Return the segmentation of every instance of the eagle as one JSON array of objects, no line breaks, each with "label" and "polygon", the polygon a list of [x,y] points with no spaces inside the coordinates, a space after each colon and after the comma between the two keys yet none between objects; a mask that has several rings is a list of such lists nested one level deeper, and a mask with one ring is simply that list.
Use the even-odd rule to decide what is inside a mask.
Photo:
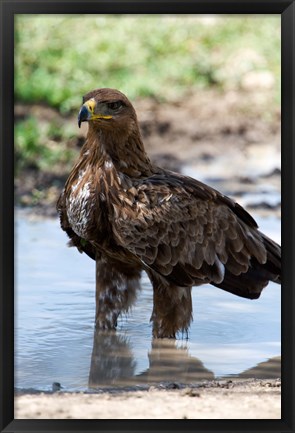
[{"label": "eagle", "polygon": [[259,297],[264,287],[271,281],[281,284],[281,249],[279,245],[261,232],[252,216],[235,201],[196,179],[155,166],[151,161],[145,150],[134,107],[124,94],[115,89],[101,88],[85,94],[78,116],[78,125],[88,121],[87,136],[77,161],[70,173],[57,203],[61,227],[70,238],[69,245],[88,255],[96,264],[96,300],[95,327],[102,330],[115,329],[120,313],[127,312],[134,303],[140,286],[141,272],[145,271],[151,282],[153,289],[152,333],[154,338],[175,338],[178,332],[187,332],[192,320],[192,287],[204,284],[210,284],[240,297],[255,299]]}]

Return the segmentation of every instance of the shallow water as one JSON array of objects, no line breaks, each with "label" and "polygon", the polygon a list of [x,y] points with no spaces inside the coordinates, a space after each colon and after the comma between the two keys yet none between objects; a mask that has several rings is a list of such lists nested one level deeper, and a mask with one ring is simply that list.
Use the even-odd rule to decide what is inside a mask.
[{"label": "shallow water", "polygon": [[[152,290],[147,275],[142,276],[142,290],[130,314],[120,319],[117,332],[94,332],[95,301],[94,262],[85,255],[78,253],[76,249],[66,247],[67,237],[60,229],[58,220],[30,218],[21,212],[16,212],[15,329],[15,386],[19,389],[51,390],[53,382],[59,382],[64,390],[84,390],[106,386],[137,385],[161,382],[176,382],[187,383],[223,377],[280,377],[280,286],[270,283],[264,290],[260,299],[253,301],[240,298],[209,285],[193,288],[194,319],[187,339],[181,337],[177,340],[152,340],[149,320],[152,309]],[[254,215],[262,231],[280,243],[280,220],[274,217],[260,218]]]}]

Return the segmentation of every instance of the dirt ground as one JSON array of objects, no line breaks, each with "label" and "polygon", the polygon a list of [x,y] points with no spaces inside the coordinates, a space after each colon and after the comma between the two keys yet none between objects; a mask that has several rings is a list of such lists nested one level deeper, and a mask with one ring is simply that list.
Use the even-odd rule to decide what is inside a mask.
[{"label": "dirt ground", "polygon": [[207,382],[195,387],[186,387],[182,389],[160,389],[152,386],[148,390],[105,392],[98,394],[73,393],[29,394],[16,396],[15,403],[15,419],[22,419],[281,419],[281,383],[279,379],[261,380],[250,379],[242,381],[217,381]]}]

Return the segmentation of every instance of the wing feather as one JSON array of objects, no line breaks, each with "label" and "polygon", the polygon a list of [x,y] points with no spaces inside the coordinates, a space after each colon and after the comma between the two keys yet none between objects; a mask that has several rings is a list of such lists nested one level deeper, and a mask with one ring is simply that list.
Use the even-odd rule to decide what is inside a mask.
[{"label": "wing feather", "polygon": [[211,282],[216,285],[221,284],[225,276],[231,281],[228,275],[237,276],[248,272],[253,257],[259,264],[264,264],[267,259],[267,252],[261,235],[254,220],[245,210],[223,195],[193,179],[169,172],[164,172],[142,180],[135,185],[137,199],[132,200],[133,206],[130,211],[131,219],[118,218],[114,220],[115,229],[113,233],[120,233],[117,242],[126,247],[151,269],[160,274],[167,279],[179,285],[190,285]]}]

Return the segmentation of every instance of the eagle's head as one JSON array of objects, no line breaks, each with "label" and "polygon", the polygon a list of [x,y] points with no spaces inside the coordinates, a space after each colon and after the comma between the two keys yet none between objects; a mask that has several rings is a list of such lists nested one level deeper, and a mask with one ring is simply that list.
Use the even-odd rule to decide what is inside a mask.
[{"label": "eagle's head", "polygon": [[133,176],[148,175],[151,171],[151,163],[145,151],[138,124],[136,113],[134,108],[126,96],[118,90],[106,88],[94,90],[86,94],[83,98],[83,104],[79,112],[78,119],[79,128],[83,121],[88,121],[88,131],[84,149],[82,149],[83,154],[100,164],[105,159],[111,160],[121,172]]},{"label": "eagle's head", "polygon": [[136,111],[126,96],[118,90],[106,88],[94,90],[86,94],[83,98],[83,104],[79,112],[78,119],[79,128],[82,122],[86,121],[89,123],[89,127],[92,128],[103,131],[110,131],[115,129],[119,133],[123,134],[138,126],[137,125]]}]

